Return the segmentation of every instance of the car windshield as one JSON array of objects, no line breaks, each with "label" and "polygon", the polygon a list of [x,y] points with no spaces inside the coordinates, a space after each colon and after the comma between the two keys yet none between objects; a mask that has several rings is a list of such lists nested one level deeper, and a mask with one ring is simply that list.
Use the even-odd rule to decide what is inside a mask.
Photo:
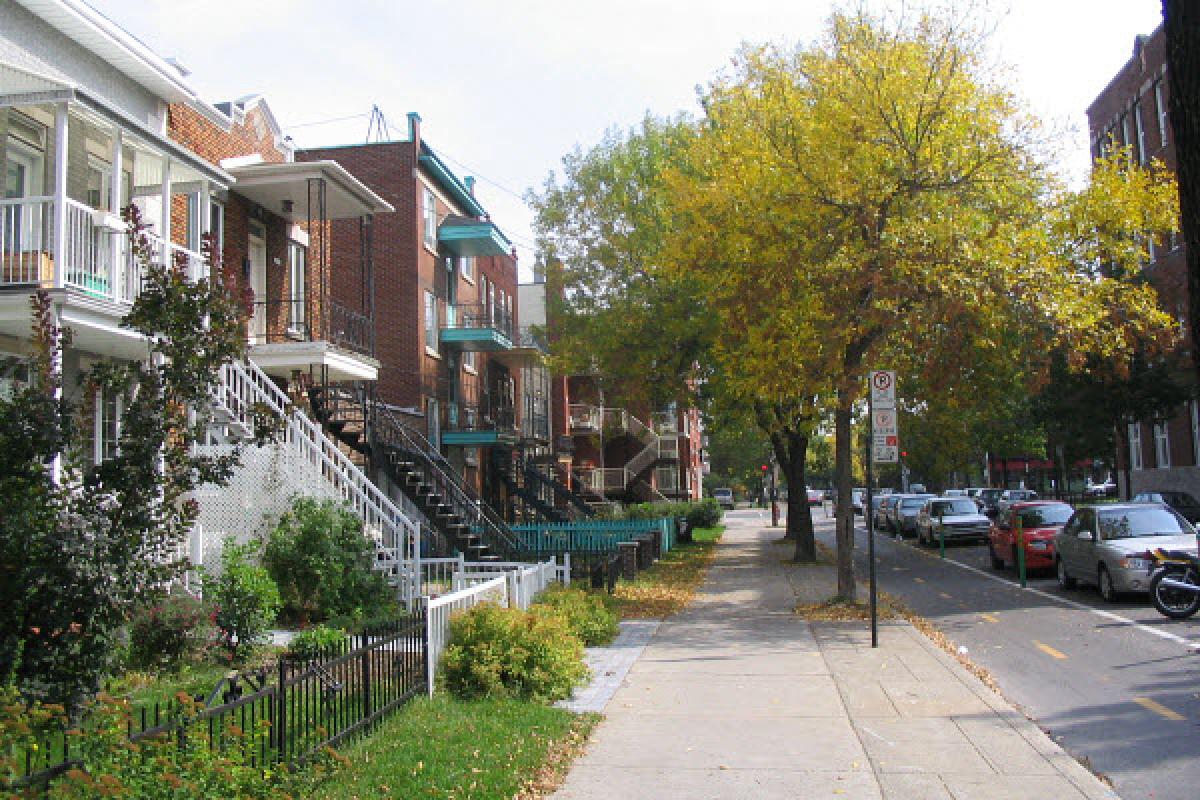
[{"label": "car windshield", "polygon": [[922,497],[914,497],[910,498],[904,498],[901,502],[901,508],[919,508],[923,506],[928,498]]},{"label": "car windshield", "polygon": [[1072,513],[1071,505],[1056,505],[1037,506],[1020,510],[1019,517],[1023,528],[1028,528],[1059,526],[1065,525]]},{"label": "car windshield", "polygon": [[932,506],[931,511],[934,515],[940,514],[947,516],[974,515],[979,512],[974,502],[968,499],[961,499],[948,502],[937,503]]},{"label": "car windshield", "polygon": [[1170,536],[1195,533],[1190,526],[1175,513],[1165,508],[1148,507],[1115,511],[1100,511],[1099,516],[1099,530],[1103,540],[1134,538],[1149,536]]}]

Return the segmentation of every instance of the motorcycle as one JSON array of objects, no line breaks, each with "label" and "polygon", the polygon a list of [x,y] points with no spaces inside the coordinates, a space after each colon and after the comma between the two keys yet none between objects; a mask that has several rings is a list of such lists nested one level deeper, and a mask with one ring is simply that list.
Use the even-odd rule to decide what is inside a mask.
[{"label": "motorcycle", "polygon": [[1150,553],[1152,562],[1149,592],[1154,607],[1163,615],[1172,619],[1186,619],[1200,611],[1200,558],[1188,552],[1156,549]]}]

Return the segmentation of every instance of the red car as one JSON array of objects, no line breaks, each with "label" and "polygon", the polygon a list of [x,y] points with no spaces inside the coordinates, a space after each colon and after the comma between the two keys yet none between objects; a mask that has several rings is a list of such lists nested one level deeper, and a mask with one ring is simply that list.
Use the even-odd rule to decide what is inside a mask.
[{"label": "red car", "polygon": [[1019,520],[1025,544],[1025,562],[1027,570],[1052,569],[1055,565],[1054,536],[1073,514],[1073,508],[1069,504],[1056,501],[1028,501],[1013,504],[994,519],[989,531],[988,548],[991,566],[998,570],[1011,566],[1016,567],[1017,558],[1016,539]]}]

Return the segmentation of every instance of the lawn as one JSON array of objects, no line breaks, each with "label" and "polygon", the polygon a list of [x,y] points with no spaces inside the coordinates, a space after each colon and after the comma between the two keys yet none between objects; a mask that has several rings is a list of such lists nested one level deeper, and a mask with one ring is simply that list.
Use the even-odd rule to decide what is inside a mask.
[{"label": "lawn", "polygon": [[305,796],[323,800],[365,800],[369,798],[494,798],[537,797],[554,786],[599,717],[591,714],[581,715],[531,702],[495,699],[467,701],[440,694],[431,699],[418,698],[381,724],[374,733],[342,750],[346,765]]},{"label": "lawn", "polygon": [[618,582],[613,598],[622,618],[661,618],[677,613],[690,603],[696,592],[714,555],[716,545],[724,529],[724,525],[710,528],[698,528],[693,533],[693,542],[678,544],[649,569],[641,572],[633,582]]}]

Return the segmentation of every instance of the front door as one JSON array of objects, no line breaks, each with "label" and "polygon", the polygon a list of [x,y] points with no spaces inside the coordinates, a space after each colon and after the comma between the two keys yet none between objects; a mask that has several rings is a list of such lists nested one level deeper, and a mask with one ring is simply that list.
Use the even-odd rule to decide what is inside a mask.
[{"label": "front door", "polygon": [[249,338],[251,344],[262,344],[267,342],[267,313],[266,296],[267,282],[266,278],[267,258],[265,239],[265,229],[252,226],[248,241],[249,281],[254,300],[254,307],[250,323]]}]

